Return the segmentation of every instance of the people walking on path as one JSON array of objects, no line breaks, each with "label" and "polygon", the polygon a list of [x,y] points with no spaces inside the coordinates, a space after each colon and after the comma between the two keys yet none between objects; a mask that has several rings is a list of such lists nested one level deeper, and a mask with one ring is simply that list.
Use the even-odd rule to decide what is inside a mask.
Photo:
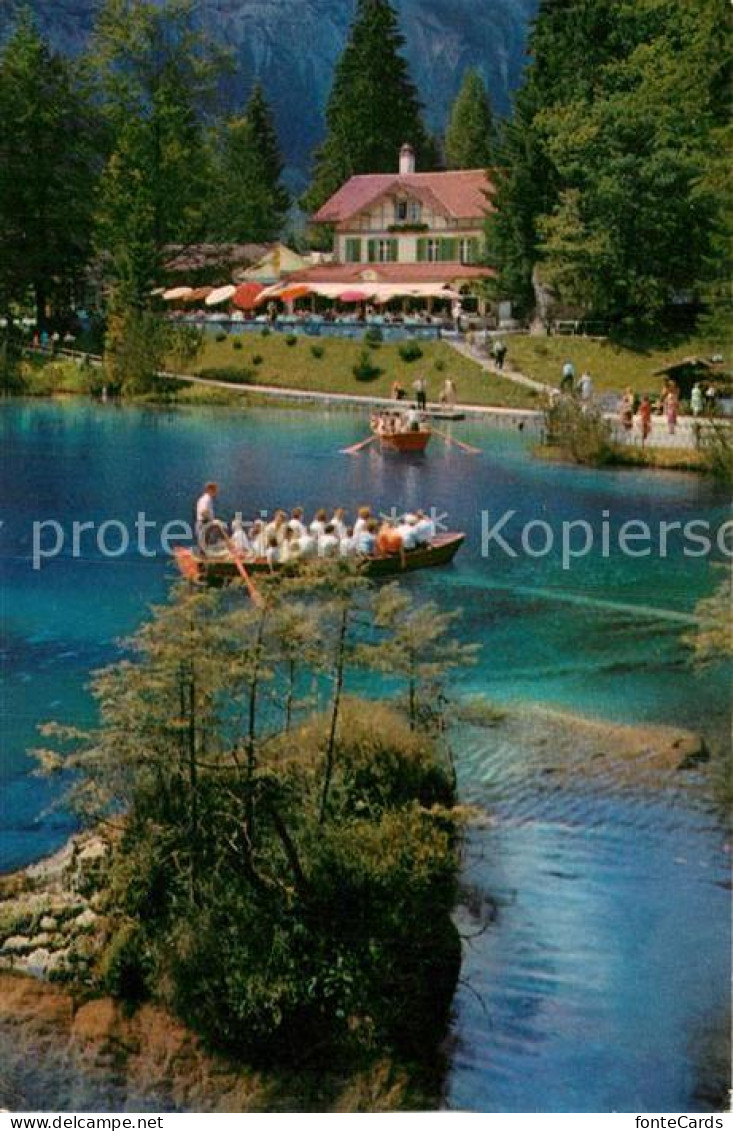
[{"label": "people walking on path", "polygon": [[503,371],[507,350],[506,344],[501,339],[497,339],[494,343],[493,348],[493,356],[497,370]]},{"label": "people walking on path", "polygon": [[573,392],[575,381],[575,368],[571,360],[565,360],[562,370],[562,376],[560,388],[562,393],[569,394]]},{"label": "people walking on path", "polygon": [[628,386],[621,400],[620,407],[620,418],[622,425],[626,431],[630,431],[633,427],[634,409],[634,402],[635,400],[633,390]]},{"label": "people walking on path", "polygon": [[455,406],[457,398],[457,393],[455,384],[451,378],[447,377],[444,382],[440,397],[440,403],[450,408]]},{"label": "people walking on path", "polygon": [[588,405],[592,399],[593,393],[593,382],[590,372],[586,369],[582,374],[578,383],[578,391],[580,398],[584,405]]},{"label": "people walking on path", "polygon": [[698,417],[703,413],[704,407],[704,396],[699,382],[694,384],[691,392],[690,403],[691,410],[694,417]]},{"label": "people walking on path", "polygon": [[670,388],[665,401],[665,412],[669,434],[674,435],[676,430],[679,406],[679,398],[676,388]]},{"label": "people walking on path", "polygon": [[649,397],[645,395],[642,399],[639,409],[639,418],[642,440],[642,447],[644,447],[652,429],[652,405]]},{"label": "people walking on path", "polygon": [[413,387],[416,397],[417,406],[420,411],[425,411],[427,404],[427,388],[425,379],[422,377],[418,377],[413,383]]}]

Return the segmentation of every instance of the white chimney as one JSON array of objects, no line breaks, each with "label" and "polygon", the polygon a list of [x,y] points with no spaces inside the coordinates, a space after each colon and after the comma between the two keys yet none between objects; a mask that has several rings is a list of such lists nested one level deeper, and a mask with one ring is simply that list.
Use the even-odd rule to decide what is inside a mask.
[{"label": "white chimney", "polygon": [[409,143],[404,143],[400,150],[399,171],[400,175],[409,175],[415,173],[415,151]]}]

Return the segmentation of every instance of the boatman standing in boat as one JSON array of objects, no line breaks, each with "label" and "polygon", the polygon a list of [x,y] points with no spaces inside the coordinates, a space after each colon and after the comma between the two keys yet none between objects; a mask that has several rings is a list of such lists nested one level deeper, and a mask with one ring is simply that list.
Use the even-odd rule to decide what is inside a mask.
[{"label": "boatman standing in boat", "polygon": [[204,491],[197,501],[196,506],[196,519],[195,530],[197,542],[202,549],[205,545],[205,535],[207,527],[215,521],[214,501],[218,493],[218,484],[214,482],[209,482],[204,486]]}]

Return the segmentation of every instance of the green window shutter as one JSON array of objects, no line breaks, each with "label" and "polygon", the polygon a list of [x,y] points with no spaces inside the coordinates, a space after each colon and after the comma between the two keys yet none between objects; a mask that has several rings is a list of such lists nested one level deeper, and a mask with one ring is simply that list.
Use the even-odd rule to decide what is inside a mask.
[{"label": "green window shutter", "polygon": [[479,256],[479,241],[477,237],[471,237],[467,242],[467,252],[466,261],[472,264],[478,262]]},{"label": "green window shutter", "polygon": [[357,238],[348,238],[346,241],[346,262],[357,263],[361,261],[361,240]]},{"label": "green window shutter", "polygon": [[390,241],[390,262],[397,262],[399,255],[399,240],[395,238]]},{"label": "green window shutter", "polygon": [[457,255],[456,240],[452,238],[441,238],[439,255],[441,261],[448,262],[454,261]]},{"label": "green window shutter", "polygon": [[425,262],[427,258],[427,238],[419,238],[417,241],[417,262]]},{"label": "green window shutter", "polygon": [[376,262],[376,240],[372,239],[368,239],[368,262]]}]

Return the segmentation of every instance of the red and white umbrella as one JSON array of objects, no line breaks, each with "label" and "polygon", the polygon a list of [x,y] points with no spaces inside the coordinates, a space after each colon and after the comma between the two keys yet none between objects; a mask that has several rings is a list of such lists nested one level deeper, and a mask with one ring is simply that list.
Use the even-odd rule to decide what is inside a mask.
[{"label": "red and white umbrella", "polygon": [[187,298],[192,293],[193,288],[189,286],[179,286],[174,288],[164,291],[162,296],[165,301],[175,301]]},{"label": "red and white umbrella", "polygon": [[248,282],[238,285],[232,298],[233,304],[242,310],[250,310],[254,308],[258,298],[264,289],[261,284],[254,282]]},{"label": "red and white umbrella", "polygon": [[348,304],[366,302],[370,296],[366,293],[362,291],[352,289],[341,292],[338,297],[341,302]]},{"label": "red and white umbrella", "polygon": [[212,290],[206,298],[204,303],[208,307],[213,307],[224,303],[230,301],[235,293],[236,289],[234,285],[229,284]]}]

